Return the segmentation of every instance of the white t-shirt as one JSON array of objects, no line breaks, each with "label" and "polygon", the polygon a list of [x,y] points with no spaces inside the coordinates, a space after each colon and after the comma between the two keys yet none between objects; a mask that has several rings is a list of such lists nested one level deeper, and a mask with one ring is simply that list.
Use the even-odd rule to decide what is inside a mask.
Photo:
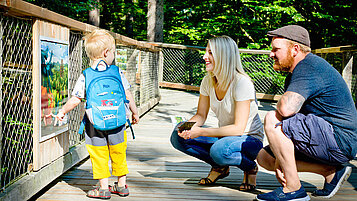
[{"label": "white t-shirt", "polygon": [[264,136],[263,127],[258,114],[258,106],[256,101],[254,85],[249,78],[241,74],[237,73],[235,78],[229,87],[223,99],[218,101],[215,91],[214,87],[210,87],[209,82],[209,75],[206,75],[203,79],[201,83],[200,90],[200,94],[205,96],[209,96],[210,102],[210,107],[217,117],[219,122],[219,127],[221,127],[234,124],[234,107],[235,101],[240,101],[251,100],[250,105],[250,110],[247,124],[245,129],[244,134],[253,136],[262,141]]},{"label": "white t-shirt", "polygon": [[[82,99],[83,98],[85,98],[85,77],[82,73],[78,79],[72,92],[72,96],[75,96]],[[125,77],[123,73],[119,67],[119,74],[120,72],[122,82],[124,89],[125,90],[129,89],[131,86],[127,79]],[[106,67],[102,65],[99,65],[98,67],[98,71],[102,71],[106,70]],[[93,68],[94,70],[94,67],[90,67]]]}]

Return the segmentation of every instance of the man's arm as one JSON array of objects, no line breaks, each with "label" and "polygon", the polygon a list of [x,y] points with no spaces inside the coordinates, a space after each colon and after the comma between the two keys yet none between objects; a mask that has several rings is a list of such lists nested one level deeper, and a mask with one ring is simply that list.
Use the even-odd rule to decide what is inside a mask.
[{"label": "man's arm", "polygon": [[288,91],[286,92],[285,92],[279,101],[277,105],[277,111],[284,117],[288,117],[298,113],[302,106],[305,100],[305,98],[301,95],[295,92]]}]

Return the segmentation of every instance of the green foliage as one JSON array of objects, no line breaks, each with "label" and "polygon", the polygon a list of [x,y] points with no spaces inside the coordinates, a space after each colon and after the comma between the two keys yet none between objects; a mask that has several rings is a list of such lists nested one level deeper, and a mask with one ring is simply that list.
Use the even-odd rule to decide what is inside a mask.
[{"label": "green foliage", "polygon": [[[266,35],[267,31],[275,29],[287,24],[298,24],[307,28],[310,33],[313,49],[326,47],[356,44],[355,37],[357,33],[357,11],[352,0],[337,1],[313,0],[268,0],[264,1],[252,0],[205,0],[201,1],[181,0],[165,0],[164,5],[164,42],[177,44],[206,46],[206,40],[216,35],[228,35],[238,42],[241,48],[250,48],[269,49],[270,41]],[[79,1],[71,0],[25,0],[83,22],[87,22],[88,16],[88,11],[97,6],[101,13],[101,27],[139,40],[146,40],[147,20],[147,0],[100,0],[98,5],[96,0]]]}]

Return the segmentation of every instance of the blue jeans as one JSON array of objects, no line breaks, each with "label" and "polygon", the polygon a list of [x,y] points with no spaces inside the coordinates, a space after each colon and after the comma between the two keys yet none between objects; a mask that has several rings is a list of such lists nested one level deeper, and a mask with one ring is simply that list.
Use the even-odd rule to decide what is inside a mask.
[{"label": "blue jeans", "polygon": [[258,153],[263,145],[261,141],[253,137],[247,135],[239,136],[229,136],[220,138],[214,137],[203,137],[203,136],[193,139],[188,139],[186,140],[180,137],[175,129],[171,136],[171,143],[174,148],[180,151],[189,155],[197,158],[209,164],[215,168],[225,166],[236,166],[244,171],[248,171],[253,169],[256,165],[255,160]]}]

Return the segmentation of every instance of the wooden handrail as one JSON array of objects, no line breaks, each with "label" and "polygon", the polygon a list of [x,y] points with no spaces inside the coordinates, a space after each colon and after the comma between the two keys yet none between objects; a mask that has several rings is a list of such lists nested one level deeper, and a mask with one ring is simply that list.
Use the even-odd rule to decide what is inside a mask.
[{"label": "wooden handrail", "polygon": [[[205,50],[206,47],[196,46],[183,45],[173,44],[166,43],[152,42],[145,42],[154,46],[156,46],[161,48],[165,48],[182,49],[186,49],[201,50]],[[270,54],[271,51],[269,50],[261,50],[243,49],[239,49],[240,53],[257,54]]]},{"label": "wooden handrail", "polygon": [[[37,18],[57,24],[67,27],[71,30],[85,32],[83,33],[94,31],[92,30],[98,29],[98,27],[75,20],[65,16],[46,9],[21,0],[0,0],[0,7],[5,10],[6,14],[14,16],[32,18]],[[127,45],[132,45],[144,49],[148,49],[152,51],[159,51],[159,48],[144,42],[138,41],[122,35],[112,32],[111,33],[118,43],[121,43]]]},{"label": "wooden handrail", "polygon": [[346,52],[357,51],[357,47],[350,45],[346,45],[348,46],[342,46],[334,47],[324,48],[312,50],[312,51],[314,54],[323,53],[339,53]]}]

